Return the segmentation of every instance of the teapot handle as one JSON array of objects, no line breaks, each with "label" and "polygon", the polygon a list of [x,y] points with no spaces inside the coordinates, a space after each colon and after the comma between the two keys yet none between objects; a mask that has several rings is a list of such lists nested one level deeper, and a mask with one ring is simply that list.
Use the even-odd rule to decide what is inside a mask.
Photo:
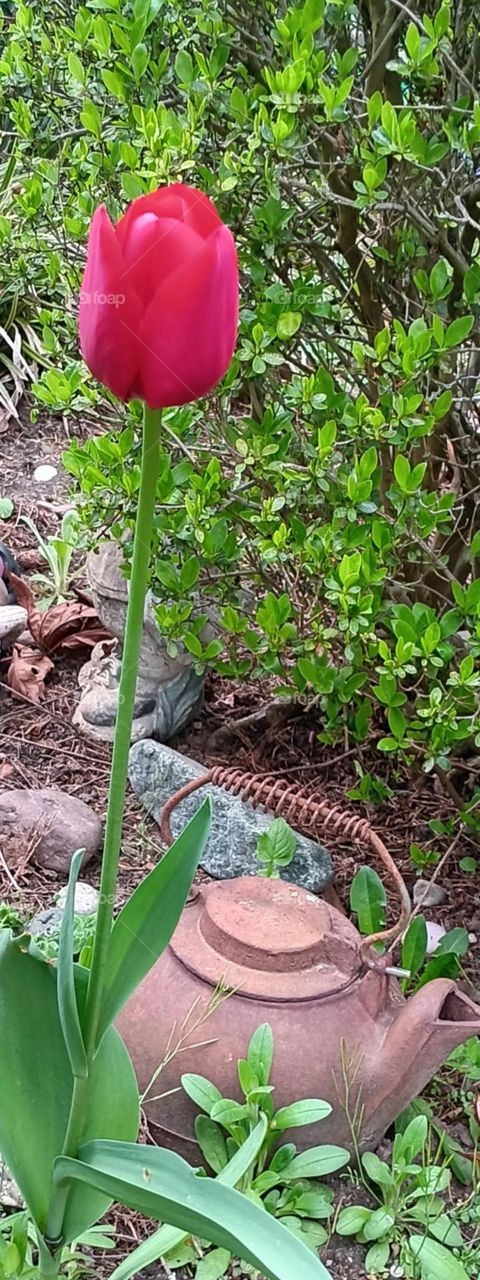
[{"label": "teapot handle", "polygon": [[366,842],[385,868],[394,884],[400,901],[400,915],[396,923],[388,929],[362,938],[359,947],[359,959],[362,968],[385,972],[388,962],[388,955],[380,956],[372,949],[375,943],[383,942],[390,950],[407,928],[411,910],[410,898],[404,881],[395,863],[378,834],[373,830],[367,820],[342,810],[337,804],[332,806],[305,793],[297,784],[269,775],[257,775],[245,773],[237,769],[217,766],[189,782],[168,799],[163,809],[160,822],[162,838],[168,847],[174,842],[169,822],[172,811],[187,796],[206,785],[221,787],[256,807],[260,806],[278,816],[282,816],[292,825],[308,834],[315,835],[322,829],[358,842]]}]

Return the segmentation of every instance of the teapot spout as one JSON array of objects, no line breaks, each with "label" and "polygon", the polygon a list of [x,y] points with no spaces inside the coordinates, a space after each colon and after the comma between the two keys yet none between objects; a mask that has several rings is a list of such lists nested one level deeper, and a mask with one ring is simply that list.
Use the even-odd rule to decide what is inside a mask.
[{"label": "teapot spout", "polygon": [[371,1107],[367,1107],[362,1132],[362,1148],[376,1142],[402,1111],[424,1088],[454,1048],[480,1032],[480,1008],[457,988],[455,981],[447,979],[436,979],[427,984],[403,1004],[385,1035],[381,1049]]}]

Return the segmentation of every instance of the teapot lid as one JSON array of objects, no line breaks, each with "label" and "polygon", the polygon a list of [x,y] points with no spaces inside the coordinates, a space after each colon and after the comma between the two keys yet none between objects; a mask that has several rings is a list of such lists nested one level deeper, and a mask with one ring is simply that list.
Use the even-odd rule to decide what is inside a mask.
[{"label": "teapot lid", "polygon": [[169,946],[180,962],[202,979],[214,985],[221,982],[245,996],[283,1000],[314,998],[335,994],[354,980],[360,969],[358,953],[359,934],[351,922],[323,899],[289,882],[278,879],[247,876],[195,887]]}]

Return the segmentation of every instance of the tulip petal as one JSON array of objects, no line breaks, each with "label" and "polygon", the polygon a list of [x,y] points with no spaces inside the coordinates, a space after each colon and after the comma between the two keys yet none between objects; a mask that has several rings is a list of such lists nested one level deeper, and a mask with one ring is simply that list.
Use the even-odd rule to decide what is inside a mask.
[{"label": "tulip petal", "polygon": [[168,277],[160,286],[144,317],[139,335],[141,393],[151,408],[185,404],[206,394],[226,372],[234,350],[238,317],[238,268],[234,241],[229,229],[220,223],[217,231],[206,240],[201,254]]},{"label": "tulip petal", "polygon": [[175,219],[185,222],[204,238],[217,230],[222,223],[214,204],[206,195],[192,187],[177,183],[137,198],[128,208],[116,225],[115,232],[122,251],[129,236],[132,224],[146,213],[154,214],[158,217]]},{"label": "tulip petal", "polygon": [[144,212],[131,221],[122,248],[124,271],[120,279],[120,287],[131,284],[145,307],[149,305],[159,286],[169,275],[194,259],[203,250],[204,240],[181,220],[165,217],[158,217],[152,212]]},{"label": "tulip petal", "polygon": [[100,206],[95,212],[90,229],[87,262],[80,295],[79,322],[80,345],[83,356],[92,373],[123,401],[131,398],[138,368],[139,354],[137,336],[143,313],[143,308],[133,289],[121,280],[125,267],[114,229],[104,206]]}]

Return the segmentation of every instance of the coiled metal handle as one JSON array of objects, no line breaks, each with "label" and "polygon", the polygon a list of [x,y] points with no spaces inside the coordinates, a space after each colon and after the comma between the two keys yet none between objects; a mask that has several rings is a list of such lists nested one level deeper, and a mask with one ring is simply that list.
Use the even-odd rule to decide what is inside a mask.
[{"label": "coiled metal handle", "polygon": [[234,768],[217,767],[213,768],[185,785],[169,798],[163,809],[160,822],[162,838],[169,847],[173,841],[170,824],[171,814],[180,802],[196,790],[208,785],[221,787],[251,804],[254,808],[261,807],[277,816],[281,816],[302,833],[318,837],[319,832],[342,835],[354,842],[366,843],[383,865],[395,887],[400,901],[400,917],[393,927],[363,938],[359,946],[359,957],[362,968],[385,971],[387,960],[372,949],[375,943],[383,942],[389,950],[404,932],[409,920],[411,909],[409,894],[401,874],[383,842],[365,818],[344,811],[338,804],[331,805],[306,793],[296,784],[289,783],[284,779],[246,773]]}]

